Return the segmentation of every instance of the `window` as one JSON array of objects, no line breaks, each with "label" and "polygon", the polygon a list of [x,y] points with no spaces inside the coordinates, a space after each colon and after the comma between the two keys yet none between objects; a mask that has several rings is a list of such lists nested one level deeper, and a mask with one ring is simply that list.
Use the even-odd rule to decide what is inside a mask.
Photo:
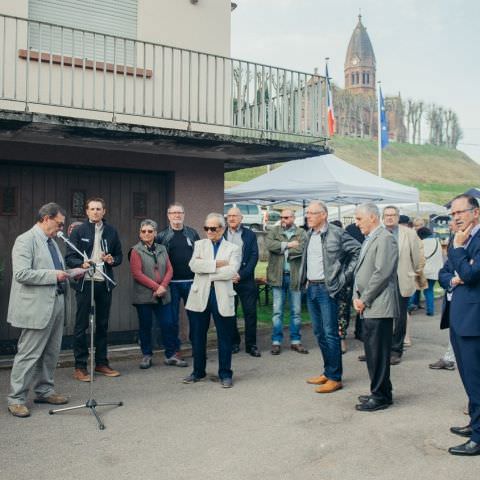
[{"label": "window", "polygon": [[17,187],[0,187],[0,215],[10,216],[17,215]]},{"label": "window", "polygon": [[71,211],[72,217],[84,217],[85,215],[86,191],[73,191],[71,199]]},{"label": "window", "polygon": [[351,84],[354,85],[355,83],[355,75],[353,72],[351,75]]},{"label": "window", "polygon": [[133,216],[136,218],[147,218],[147,194],[144,192],[133,192]]},{"label": "window", "polygon": [[258,206],[254,205],[249,205],[248,208],[248,213],[250,214],[254,214],[254,215],[259,213],[258,210]]},{"label": "window", "polygon": [[241,204],[236,206],[240,209],[240,212],[244,215],[249,213],[249,205]]},{"label": "window", "polygon": [[[33,50],[64,55],[70,55],[77,58],[85,58],[111,62],[115,59],[116,63],[133,65],[134,59],[134,41],[117,40],[114,53],[114,40],[112,36],[126,37],[135,39],[137,30],[137,0],[104,0],[100,1],[70,0],[29,0],[28,5],[28,19],[55,24],[55,26],[30,23],[28,34],[28,47]],[[99,34],[88,33],[60,27],[61,25],[91,32],[99,32]]]}]

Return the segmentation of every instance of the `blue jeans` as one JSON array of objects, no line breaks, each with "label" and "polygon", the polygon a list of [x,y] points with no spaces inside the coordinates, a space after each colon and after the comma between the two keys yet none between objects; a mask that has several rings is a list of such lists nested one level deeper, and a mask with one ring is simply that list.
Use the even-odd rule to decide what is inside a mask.
[{"label": "blue jeans", "polygon": [[425,289],[423,291],[425,298],[425,303],[426,313],[429,317],[430,316],[434,315],[434,286],[436,282],[436,280],[430,279],[428,279],[428,287]]},{"label": "blue jeans", "polygon": [[[176,345],[176,352],[180,351],[179,326],[179,314],[180,300],[183,300],[184,305],[186,304],[190,291],[193,281],[174,281],[169,284],[171,296],[172,313],[175,331]],[[187,311],[187,314],[189,322],[189,339],[192,343],[191,332],[191,315],[189,311]]]},{"label": "blue jeans", "polygon": [[290,309],[290,340],[291,344],[301,344],[301,338],[300,330],[301,326],[301,292],[290,290],[290,274],[284,274],[282,287],[272,287],[273,293],[273,315],[272,320],[273,324],[272,339],[272,344],[281,345],[283,340],[283,321],[285,301],[288,293]]},{"label": "blue jeans", "polygon": [[144,304],[136,305],[139,322],[139,334],[141,350],[143,355],[153,355],[152,344],[152,315],[154,316],[161,330],[162,339],[165,350],[165,357],[169,358],[175,355],[176,351],[175,347],[176,343],[175,329],[172,314],[171,304],[163,305],[160,302],[156,304]]},{"label": "blue jeans", "polygon": [[321,350],[324,361],[324,374],[328,379],[336,381],[341,381],[342,375],[342,359],[338,320],[337,315],[337,304],[336,300],[330,297],[324,284],[309,284],[307,291],[307,304],[310,316],[312,321],[314,334]]},{"label": "blue jeans", "polygon": [[232,378],[233,373],[231,368],[232,350],[232,341],[236,318],[235,316],[227,317],[221,316],[219,312],[214,288],[211,288],[209,298],[206,309],[202,312],[196,312],[190,311],[191,318],[193,355],[193,375],[197,378],[202,378],[206,376],[206,353],[207,335],[210,323],[211,316],[213,316],[217,335],[218,359],[218,375],[220,379]]}]

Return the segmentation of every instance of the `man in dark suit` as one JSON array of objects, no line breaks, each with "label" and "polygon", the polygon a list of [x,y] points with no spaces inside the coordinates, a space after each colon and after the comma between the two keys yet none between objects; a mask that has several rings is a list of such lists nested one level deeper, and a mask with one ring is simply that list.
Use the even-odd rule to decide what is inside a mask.
[{"label": "man in dark suit", "polygon": [[480,455],[480,243],[479,204],[476,198],[466,195],[461,195],[452,200],[451,209],[455,231],[452,247],[448,251],[448,258],[444,266],[439,273],[439,281],[442,287],[447,290],[448,301],[444,303],[444,311],[442,317],[442,324],[449,323],[451,343],[453,347],[460,375],[469,400],[470,424],[464,427],[452,427],[451,432],[470,439],[466,443],[449,448],[449,452],[454,455]]},{"label": "man in dark suit", "polygon": [[[258,247],[256,236],[251,230],[243,227],[242,223],[243,216],[238,208],[231,208],[227,213],[227,228],[224,235],[228,241],[237,245],[241,249],[242,257],[240,267],[233,279],[234,289],[237,294],[236,303],[238,307],[238,297],[241,302],[245,324],[245,342],[246,352],[253,357],[260,357],[261,354],[256,344],[257,320],[256,302],[257,300],[257,291],[254,273],[259,256]],[[237,325],[235,322],[235,327],[234,336],[232,342],[232,353],[238,353],[241,340]]]},{"label": "man in dark suit", "polygon": [[355,214],[355,220],[362,233],[366,236],[355,271],[354,296],[354,309],[364,318],[363,329],[363,338],[368,371],[371,382],[370,389],[370,395],[360,395],[356,410],[370,412],[387,408],[393,403],[392,396],[392,387],[390,379],[390,351],[392,342],[393,320],[398,313],[397,284],[398,249],[396,240],[392,234],[380,225],[380,212],[374,203],[367,203],[357,207]]}]

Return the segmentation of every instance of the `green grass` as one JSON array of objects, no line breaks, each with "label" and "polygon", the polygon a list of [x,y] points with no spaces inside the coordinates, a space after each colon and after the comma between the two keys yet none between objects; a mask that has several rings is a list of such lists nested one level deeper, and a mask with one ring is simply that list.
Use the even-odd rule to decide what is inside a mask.
[{"label": "green grass", "polygon": [[[480,183],[480,165],[476,163],[465,154],[457,150],[429,145],[414,145],[403,143],[391,143],[383,152],[383,174],[385,178],[407,185],[417,187],[420,191],[420,197],[422,201],[429,201],[440,204],[446,203],[456,195]],[[375,140],[336,136],[330,143],[336,155],[349,163],[372,173],[377,173],[377,144]],[[224,175],[229,186],[250,180],[265,173],[267,166],[229,172]],[[283,164],[279,163],[275,167]]]}]

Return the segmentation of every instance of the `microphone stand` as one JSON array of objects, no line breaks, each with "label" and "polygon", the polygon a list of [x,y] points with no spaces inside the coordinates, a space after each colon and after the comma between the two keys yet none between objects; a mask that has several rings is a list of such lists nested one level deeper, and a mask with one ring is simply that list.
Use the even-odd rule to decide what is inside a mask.
[{"label": "microphone stand", "polygon": [[[123,401],[111,402],[97,402],[94,397],[93,389],[94,373],[94,337],[95,315],[94,284],[93,277],[96,271],[103,276],[106,282],[110,282],[114,287],[117,283],[101,270],[96,267],[101,266],[91,262],[87,272],[90,277],[90,308],[89,317],[90,339],[90,383],[89,396],[86,402],[80,405],[69,407],[49,410],[50,415],[61,412],[75,410],[85,408],[89,409],[96,419],[100,430],[104,430],[105,426],[98,414],[96,408],[106,406],[123,406]],[[89,262],[87,255],[79,251],[77,247],[64,236],[62,232],[59,232],[58,236],[68,245],[81,256],[82,256],[85,262]]]}]

